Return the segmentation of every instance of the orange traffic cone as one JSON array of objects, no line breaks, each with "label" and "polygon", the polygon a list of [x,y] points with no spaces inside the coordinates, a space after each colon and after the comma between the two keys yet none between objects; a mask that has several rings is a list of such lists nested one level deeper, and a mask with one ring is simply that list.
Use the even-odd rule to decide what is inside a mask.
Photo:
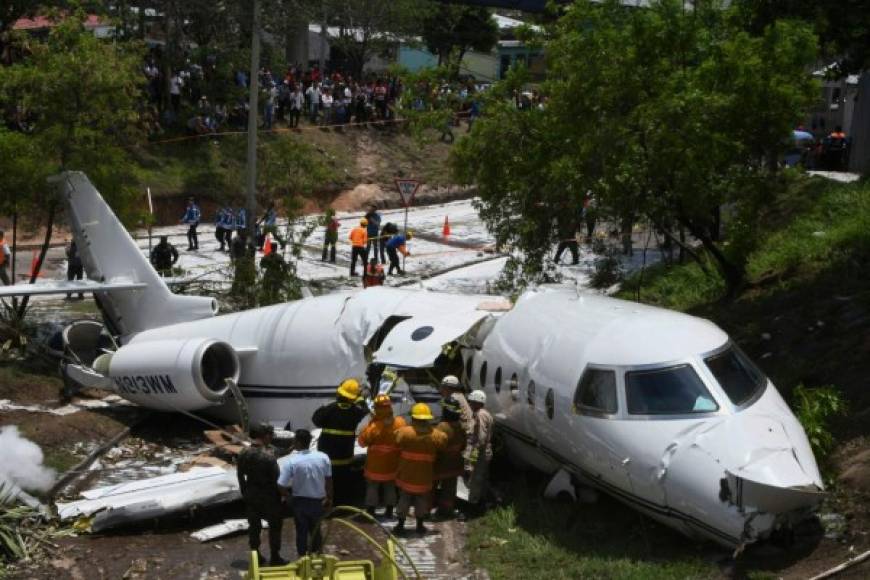
[{"label": "orange traffic cone", "polygon": [[442,232],[443,237],[449,237],[451,233],[448,216],[445,216],[445,219],[443,227]]},{"label": "orange traffic cone", "polygon": [[40,264],[38,252],[34,250],[32,253],[32,257],[30,273],[30,278],[41,277],[42,273],[37,274],[37,270],[39,269]]},{"label": "orange traffic cone", "polygon": [[272,247],[271,236],[267,235],[264,241],[263,248],[263,255],[264,257],[269,255],[272,251]]}]

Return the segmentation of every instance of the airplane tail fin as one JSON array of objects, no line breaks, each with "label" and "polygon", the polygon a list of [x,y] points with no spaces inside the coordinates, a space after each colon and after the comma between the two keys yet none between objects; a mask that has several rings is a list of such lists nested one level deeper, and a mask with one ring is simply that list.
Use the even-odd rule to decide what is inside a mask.
[{"label": "airplane tail fin", "polygon": [[145,288],[132,290],[95,292],[95,297],[111,330],[124,338],[142,331],[171,324],[211,317],[217,312],[217,301],[208,297],[175,295],[170,290],[101,195],[82,172],[64,172],[58,178],[71,229],[88,278],[103,283],[119,282],[147,284]]}]

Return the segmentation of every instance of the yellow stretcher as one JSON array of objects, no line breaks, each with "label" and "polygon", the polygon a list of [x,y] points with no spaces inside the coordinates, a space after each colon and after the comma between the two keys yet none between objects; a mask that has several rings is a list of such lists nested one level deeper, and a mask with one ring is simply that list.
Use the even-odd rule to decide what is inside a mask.
[{"label": "yellow stretcher", "polygon": [[377,542],[367,533],[344,518],[336,517],[326,520],[327,529],[323,539],[325,545],[333,524],[339,524],[357,533],[378,550],[383,557],[381,563],[377,566],[370,560],[351,560],[343,561],[334,556],[317,554],[305,556],[295,562],[282,566],[261,567],[256,550],[250,552],[250,564],[245,580],[400,580],[422,580],[420,573],[402,546],[398,546],[414,573],[410,574],[401,569],[396,563],[395,552],[397,545],[393,536],[369,514],[356,508],[348,506],[338,506],[332,510],[332,514],[339,512],[355,514],[376,524],[389,535],[385,547]]}]

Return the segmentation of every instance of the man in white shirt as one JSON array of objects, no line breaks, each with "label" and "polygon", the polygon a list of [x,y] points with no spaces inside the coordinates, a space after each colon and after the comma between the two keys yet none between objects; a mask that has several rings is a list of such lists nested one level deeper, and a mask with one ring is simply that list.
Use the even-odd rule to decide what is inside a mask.
[{"label": "man in white shirt", "polygon": [[321,105],[323,114],[322,117],[322,121],[323,125],[329,125],[332,121],[332,114],[333,98],[331,92],[328,90],[324,90],[321,95]]},{"label": "man in white shirt", "polygon": [[304,96],[298,84],[296,85],[290,95],[290,118],[289,127],[298,127],[300,118],[304,104]]},{"label": "man in white shirt", "polygon": [[[296,545],[298,556],[302,557],[312,551],[319,550],[321,541],[319,523],[325,511],[331,507],[333,498],[333,485],[330,459],[325,453],[311,449],[311,434],[308,430],[300,429],[295,432],[295,453],[279,460],[280,470],[278,484],[283,494],[292,494],[292,503],[296,535]],[[308,540],[312,534],[312,544],[309,549]]]},{"label": "man in white shirt", "polygon": [[319,84],[313,82],[308,88],[306,92],[307,100],[308,98],[310,119],[312,124],[316,124],[321,101],[321,90]]},{"label": "man in white shirt", "polygon": [[180,108],[181,90],[185,83],[177,71],[170,79],[169,84],[169,89],[172,107],[175,113],[177,114]]}]

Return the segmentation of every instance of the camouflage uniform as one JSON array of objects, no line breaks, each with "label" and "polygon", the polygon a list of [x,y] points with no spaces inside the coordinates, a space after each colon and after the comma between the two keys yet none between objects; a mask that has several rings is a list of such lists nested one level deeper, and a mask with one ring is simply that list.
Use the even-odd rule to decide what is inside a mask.
[{"label": "camouflage uniform", "polygon": [[246,515],[249,525],[249,545],[252,550],[259,550],[262,527],[261,520],[265,519],[269,526],[269,544],[272,557],[278,556],[280,549],[283,519],[281,498],[277,482],[279,474],[279,469],[275,456],[267,449],[260,445],[255,445],[242,451],[238,459],[237,473],[241,492],[246,506]]}]

